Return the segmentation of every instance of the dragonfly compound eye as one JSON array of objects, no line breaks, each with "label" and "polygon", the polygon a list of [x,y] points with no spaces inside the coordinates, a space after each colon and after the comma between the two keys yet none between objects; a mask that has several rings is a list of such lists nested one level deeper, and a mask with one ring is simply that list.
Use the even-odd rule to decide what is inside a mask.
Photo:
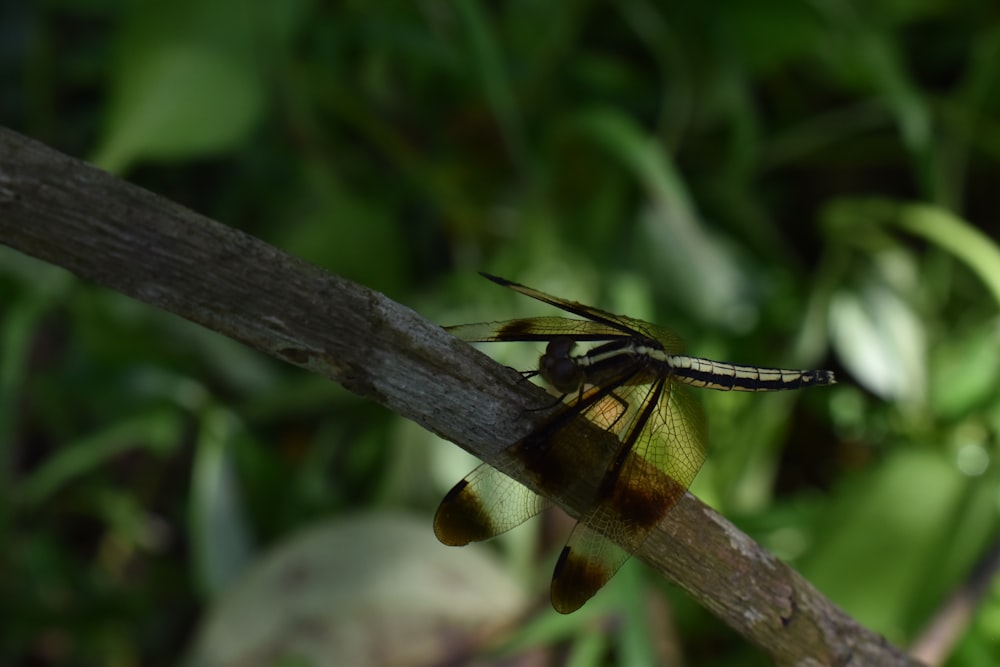
[{"label": "dragonfly compound eye", "polygon": [[583,371],[580,367],[578,360],[570,356],[570,352],[576,343],[571,339],[560,337],[551,341],[539,361],[539,373],[545,381],[559,391],[565,393],[575,392],[583,382]]}]

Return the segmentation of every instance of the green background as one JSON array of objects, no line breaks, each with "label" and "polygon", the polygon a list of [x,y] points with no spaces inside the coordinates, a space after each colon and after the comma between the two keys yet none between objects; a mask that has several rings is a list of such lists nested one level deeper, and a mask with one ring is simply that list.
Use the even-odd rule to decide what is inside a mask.
[{"label": "green background", "polygon": [[[901,647],[909,644],[997,537],[1000,479],[996,464],[1000,420],[1000,255],[995,244],[1000,153],[1000,7],[988,2],[934,0],[702,2],[319,2],[53,0],[4,7],[0,22],[0,122],[411,306],[436,323],[450,324],[551,313],[476,276],[481,269],[556,294],[675,328],[695,354],[742,363],[836,370],[839,384],[829,389],[759,396],[702,392],[710,430],[710,458],[691,490],[793,566],[850,614]],[[495,604],[496,630],[469,649],[457,628],[440,655],[466,650],[498,659],[537,654],[574,665],[658,663],[677,653],[689,664],[766,665],[766,658],[656,575],[632,562],[581,613],[561,618],[546,606],[547,578],[568,524],[536,520],[498,544],[443,553],[425,544],[436,502],[474,463],[463,452],[328,382],[264,357],[226,339],[0,247],[0,662],[5,664],[164,665],[198,661],[207,615],[231,592],[250,590],[245,574],[265,553],[324,521],[352,531],[318,600],[339,601],[329,619],[354,618],[374,642],[407,642],[407,619],[440,615],[443,635],[456,590],[431,584],[404,603],[382,590],[381,604],[399,616],[360,613],[365,597],[340,591],[386,550],[386,516],[404,523],[388,542],[413,561],[484,559],[498,576],[479,600],[526,599],[535,604],[524,617]],[[947,664],[979,665],[1000,662],[1000,586],[990,587]],[[518,369],[531,367],[539,351],[529,346],[484,350]],[[263,651],[252,664],[317,664],[306,656]],[[266,595],[244,606],[268,619],[287,610]],[[235,643],[250,647],[266,633],[235,633]]]}]

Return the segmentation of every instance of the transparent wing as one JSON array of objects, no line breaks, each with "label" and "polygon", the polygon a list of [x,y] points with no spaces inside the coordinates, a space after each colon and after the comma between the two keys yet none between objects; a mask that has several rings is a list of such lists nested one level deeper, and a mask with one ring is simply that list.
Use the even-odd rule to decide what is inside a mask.
[{"label": "transparent wing", "polygon": [[477,323],[445,327],[446,331],[467,342],[490,342],[509,341],[514,342],[537,341],[547,341],[557,337],[569,337],[579,341],[603,341],[628,337],[620,329],[598,322],[554,316],[548,316],[495,322]]},{"label": "transparent wing", "polygon": [[[611,462],[596,503],[581,519],[573,531],[560,557],[553,577],[551,593],[554,607],[563,614],[576,610],[605,585],[632,553],[640,547],[652,530],[680,499],[693,480],[705,460],[705,421],[700,407],[685,389],[663,379],[654,384],[640,401],[629,403],[615,427],[623,446]],[[636,399],[641,392],[631,392]]]},{"label": "transparent wing", "polygon": [[[527,296],[583,318],[594,323],[602,324],[605,328],[600,331],[633,336],[637,335],[646,338],[659,341],[667,352],[674,354],[683,353],[683,342],[675,333],[668,329],[640,320],[610,313],[601,309],[547,294],[535,289],[495,276],[483,273],[482,275],[493,282]],[[509,323],[490,323],[496,325],[513,324],[517,322],[550,319],[563,319],[570,322],[576,321],[563,318],[530,318],[526,320],[514,320]],[[479,340],[538,340],[538,338],[484,338]],[[598,340],[593,338],[580,338],[577,340]],[[553,335],[568,335],[563,332]]]},{"label": "transparent wing", "polygon": [[488,539],[514,528],[535,515],[548,505],[547,501],[521,484],[487,464],[483,463],[471,472],[450,491],[441,502],[434,518],[434,531],[440,542],[452,546],[461,546],[470,542]]}]

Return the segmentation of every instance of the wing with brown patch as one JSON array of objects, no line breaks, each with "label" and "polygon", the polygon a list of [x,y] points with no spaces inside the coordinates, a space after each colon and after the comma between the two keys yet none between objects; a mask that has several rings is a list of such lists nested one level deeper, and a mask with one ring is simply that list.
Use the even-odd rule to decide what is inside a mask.
[{"label": "wing with brown patch", "polygon": [[445,327],[446,331],[467,342],[517,342],[548,341],[556,337],[567,337],[577,341],[604,341],[629,337],[618,329],[599,322],[554,316],[516,319],[505,321],[467,324]]},{"label": "wing with brown patch", "polygon": [[[683,352],[683,344],[679,336],[667,329],[634,318],[610,313],[601,309],[547,294],[538,290],[490,274],[480,273],[486,278],[500,285],[570,313],[580,316],[594,323],[599,323],[621,335],[636,336],[657,341],[662,344],[666,351],[673,354]],[[519,339],[505,338],[504,340],[525,340]],[[585,337],[577,340],[587,340]]]},{"label": "wing with brown patch", "polygon": [[553,606],[563,614],[575,611],[608,582],[629,556],[639,548],[653,529],[683,496],[705,459],[705,424],[701,408],[686,391],[665,379],[654,384],[639,405],[629,405],[624,420],[626,424],[619,433],[622,447],[609,466],[594,506],[581,517],[559,559],[553,578],[551,591]]},{"label": "wing with brown patch", "polygon": [[450,546],[460,546],[476,541],[488,539],[514,528],[535,515],[549,503],[529,489],[491,466],[483,463],[452,488],[440,504],[434,519],[434,530],[439,541]]}]

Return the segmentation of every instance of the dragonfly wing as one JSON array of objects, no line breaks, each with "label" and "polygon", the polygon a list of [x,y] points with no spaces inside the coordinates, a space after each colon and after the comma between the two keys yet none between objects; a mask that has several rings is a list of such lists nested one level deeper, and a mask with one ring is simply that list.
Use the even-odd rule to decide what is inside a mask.
[{"label": "dragonfly wing", "polygon": [[488,539],[514,528],[535,515],[548,505],[548,501],[488,464],[483,463],[452,488],[440,504],[434,519],[434,530],[439,541],[450,546],[460,546],[476,541]]},{"label": "dragonfly wing", "polygon": [[[599,324],[611,331],[630,336],[636,335],[659,341],[667,352],[674,354],[683,352],[683,342],[673,331],[643,321],[625,316],[613,314],[598,308],[553,296],[532,288],[495,276],[483,273],[481,275],[494,282],[522,294],[584,318],[592,323]],[[587,340],[581,337],[577,340]]]},{"label": "dragonfly wing", "polygon": [[602,323],[616,329],[621,333],[631,333],[630,323],[636,320],[615,315],[591,306],[553,296],[532,288],[490,274],[482,273],[484,277],[498,284],[509,288],[517,292],[553,306],[562,310],[575,314],[593,321]]},{"label": "dragonfly wing", "polygon": [[553,316],[517,319],[505,321],[467,324],[445,327],[446,331],[467,342],[500,342],[548,341],[556,337],[568,337],[578,341],[605,341],[623,337],[627,335],[617,328],[598,322]]},{"label": "dragonfly wing", "polygon": [[605,585],[630,556],[628,551],[592,528],[595,517],[588,515],[578,522],[561,554],[555,568],[550,591],[553,606],[559,613],[568,614],[578,609]]},{"label": "dragonfly wing", "polygon": [[[625,464],[638,470],[640,459],[651,464],[657,470],[667,475],[686,490],[690,485],[704,463],[706,456],[707,427],[702,407],[686,386],[667,381],[663,396],[646,430],[639,438],[632,453],[639,458]],[[623,471],[623,477],[633,476],[639,473],[632,469]]]},{"label": "dragonfly wing", "polygon": [[651,387],[640,405],[629,405],[620,437],[623,448],[611,463],[595,505],[583,515],[560,556],[553,578],[551,591],[553,606],[562,613],[569,613],[577,609],[607,583],[631,554],[638,550],[653,529],[683,496],[705,459],[705,422],[700,407],[687,391],[664,378]]}]

